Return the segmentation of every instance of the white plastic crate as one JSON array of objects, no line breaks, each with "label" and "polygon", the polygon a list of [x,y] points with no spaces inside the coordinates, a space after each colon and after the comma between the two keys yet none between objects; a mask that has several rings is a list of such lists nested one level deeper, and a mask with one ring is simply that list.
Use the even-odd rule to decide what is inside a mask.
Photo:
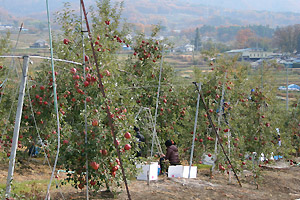
[{"label": "white plastic crate", "polygon": [[157,180],[158,178],[158,162],[152,162],[149,164],[145,165],[137,164],[136,167],[138,168],[142,168],[142,172],[137,176],[137,180],[147,180],[147,173],[149,170],[149,179],[152,180]]},{"label": "white plastic crate", "polygon": [[[168,173],[168,177],[173,178],[188,178],[189,170],[189,166],[186,166],[178,165],[176,166],[169,166]],[[197,166],[193,166],[192,165],[191,170],[190,178],[196,178],[197,172]]]},{"label": "white plastic crate", "polygon": [[[196,178],[197,174],[197,166],[191,166],[190,178]],[[189,166],[184,166],[183,171],[183,176],[184,178],[188,178],[189,172]]]}]

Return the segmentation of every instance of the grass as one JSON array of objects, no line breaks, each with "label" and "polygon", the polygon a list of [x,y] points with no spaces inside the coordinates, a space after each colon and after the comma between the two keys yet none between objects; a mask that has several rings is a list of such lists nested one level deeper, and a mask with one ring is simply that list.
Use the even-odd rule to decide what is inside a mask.
[{"label": "grass", "polygon": [[[49,181],[49,179],[44,179],[46,180],[31,180],[19,182],[14,182],[12,185],[12,189],[11,193],[13,197],[14,196],[21,198],[30,199],[39,199],[39,198],[44,196],[46,192]],[[6,189],[6,184],[0,184],[0,193],[1,195],[1,191],[5,191]],[[52,187],[55,186],[55,181],[53,180],[51,184]]]},{"label": "grass", "polygon": [[197,169],[208,169],[212,168],[212,165],[198,164],[194,164],[194,166],[197,166]]}]

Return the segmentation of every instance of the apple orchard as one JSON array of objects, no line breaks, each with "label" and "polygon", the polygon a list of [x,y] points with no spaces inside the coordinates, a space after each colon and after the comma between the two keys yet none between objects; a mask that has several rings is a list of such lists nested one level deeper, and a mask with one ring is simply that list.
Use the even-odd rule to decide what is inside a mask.
[{"label": "apple orchard", "polygon": [[[124,23],[121,17],[122,4],[111,5],[109,0],[97,1],[97,6],[90,11],[93,44],[95,48],[99,62],[101,76],[106,94],[105,100],[100,93],[97,74],[91,48],[87,37],[84,37],[84,48],[82,44],[80,17],[66,4],[64,9],[56,14],[56,21],[60,24],[62,32],[54,37],[54,52],[56,58],[82,63],[84,58],[85,66],[59,62],[55,63],[57,90],[61,128],[61,146],[57,168],[72,172],[61,184],[69,182],[76,188],[84,189],[86,181],[85,172],[88,167],[89,188],[96,191],[103,187],[111,190],[122,185],[122,177],[120,165],[107,117],[105,101],[107,101],[113,122],[126,176],[134,177],[137,172],[135,165],[142,161],[136,158],[136,152],[140,150],[135,137],[134,126],[139,127],[146,140],[142,155],[149,158],[152,138],[152,126],[145,113],[141,113],[137,121],[135,118],[140,108],[144,107],[149,108],[154,117],[161,60],[163,55],[163,45],[166,45],[164,52],[168,51],[168,40],[158,40],[159,27],[154,27],[152,35],[148,37],[141,33],[133,34],[130,24]],[[223,144],[234,166],[229,166],[221,150],[217,150],[216,165],[221,172],[227,173],[234,167],[242,173],[243,169],[250,169],[259,178],[260,166],[265,163],[258,162],[262,152],[265,156],[276,155],[282,155],[288,158],[297,151],[299,138],[299,109],[296,105],[288,115],[278,104],[272,83],[272,77],[268,77],[268,71],[277,66],[268,66],[264,69],[265,81],[261,88],[260,77],[249,77],[249,67],[232,58],[220,58],[214,63],[209,63],[211,67],[210,73],[202,73],[199,69],[195,69],[195,78],[186,84],[178,81],[172,66],[163,61],[161,86],[157,119],[157,134],[162,147],[167,139],[175,141],[179,149],[181,161],[189,160],[193,136],[193,131],[198,93],[192,81],[201,82],[206,105],[221,138],[218,142]],[[42,62],[31,74],[27,85],[30,96],[25,96],[17,157],[22,157],[25,153],[23,149],[39,143],[38,131],[45,146],[45,152],[52,162],[54,159],[57,147],[56,113],[54,109],[52,73],[48,62]],[[204,154],[210,156],[215,155],[215,135],[208,120],[204,105],[200,103],[193,164],[200,164]],[[1,127],[8,126],[0,138],[1,151],[9,157],[14,125],[14,118],[1,120]],[[1,107],[1,114],[9,112],[11,100],[9,96],[13,96],[14,89],[1,93],[3,99]],[[126,56],[118,54],[123,45],[131,47],[134,51]],[[9,66],[0,67],[0,76],[4,77]],[[277,138],[276,128],[280,128],[281,138]],[[87,144],[85,144],[85,132],[87,126]],[[278,147],[278,140],[282,141],[282,146]],[[13,84],[6,87],[14,88]],[[86,164],[86,155],[88,160],[88,166]],[[129,34],[136,36],[129,38]]]}]

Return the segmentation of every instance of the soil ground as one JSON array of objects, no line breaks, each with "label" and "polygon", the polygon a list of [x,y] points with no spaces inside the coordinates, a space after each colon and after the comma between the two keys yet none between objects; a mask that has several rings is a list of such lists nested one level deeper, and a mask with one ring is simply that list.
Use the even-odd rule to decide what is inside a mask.
[{"label": "soil ground", "polygon": [[[289,167],[287,162],[281,161],[272,166],[267,166],[263,168],[261,180],[258,189],[254,183],[254,179],[250,172],[246,172],[240,176],[241,182],[243,187],[240,187],[233,176],[230,184],[228,181],[228,175],[216,172],[211,179],[209,169],[204,169],[198,170],[197,179],[169,178],[160,175],[159,180],[150,182],[148,186],[146,181],[131,180],[129,187],[132,199],[136,200],[145,199],[153,200],[176,199],[202,199],[206,200],[215,199],[266,199],[300,199],[300,166]],[[48,165],[43,165],[41,161],[35,160],[16,166],[14,177],[16,184],[20,184],[25,183],[21,199],[44,199],[46,189],[50,176],[50,171]],[[68,185],[57,190],[54,185],[51,189],[51,199],[63,199],[61,193],[62,193],[65,199],[85,199],[85,191],[77,190]],[[0,186],[5,185],[7,173],[7,166],[2,164],[0,167]],[[100,192],[95,195],[91,195],[91,199],[112,199],[110,193]],[[114,199],[127,199],[126,191],[123,189]],[[27,182],[31,180],[36,180],[33,182]]]}]

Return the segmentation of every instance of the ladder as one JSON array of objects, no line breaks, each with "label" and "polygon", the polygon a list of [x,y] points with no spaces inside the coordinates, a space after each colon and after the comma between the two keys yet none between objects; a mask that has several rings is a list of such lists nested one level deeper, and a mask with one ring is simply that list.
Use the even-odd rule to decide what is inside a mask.
[{"label": "ladder", "polygon": [[140,108],[135,118],[135,122],[136,121],[138,117],[143,110],[145,110],[149,117],[152,125],[153,125],[152,129],[153,133],[152,134],[154,135],[152,135],[154,138],[155,143],[158,151],[160,155],[163,154],[162,148],[161,147],[159,139],[156,132],[154,132],[154,126],[155,126],[153,121],[153,117],[152,117],[150,109],[146,107],[140,107]]}]

